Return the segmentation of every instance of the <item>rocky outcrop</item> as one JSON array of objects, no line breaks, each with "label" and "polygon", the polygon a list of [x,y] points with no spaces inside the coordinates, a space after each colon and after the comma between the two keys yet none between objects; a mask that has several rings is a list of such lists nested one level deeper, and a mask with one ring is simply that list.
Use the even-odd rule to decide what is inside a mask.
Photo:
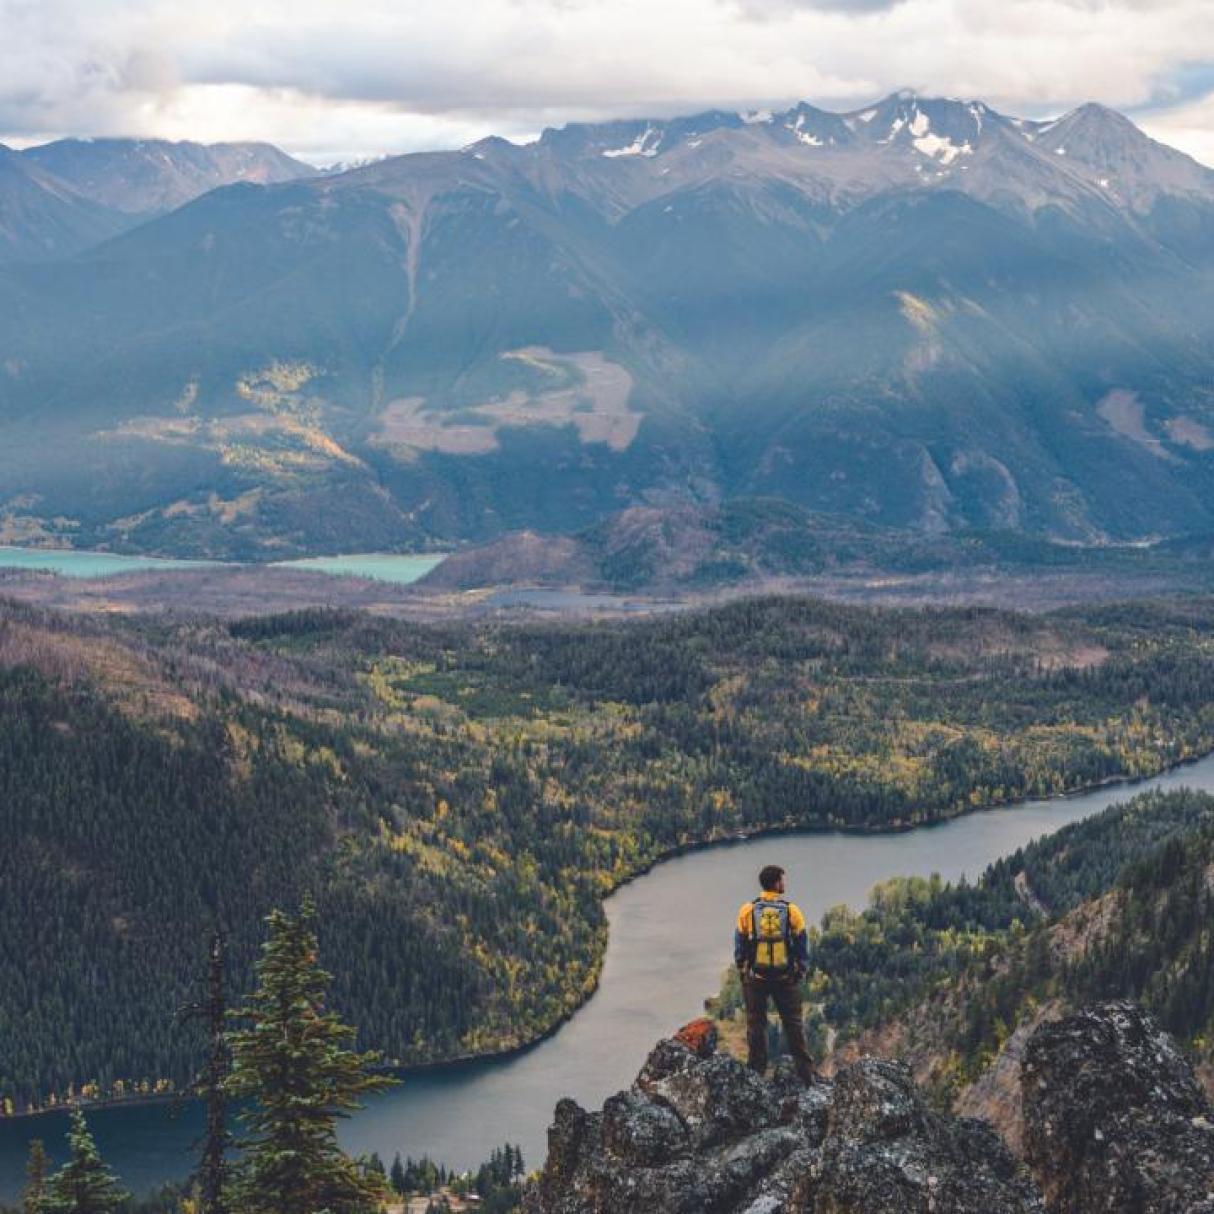
[{"label": "rocky outcrop", "polygon": [[1053,1214],[1214,1214],[1214,1113],[1190,1066],[1170,1038],[1149,1015],[1129,1003],[1112,1003],[1084,1011],[1037,1030],[1027,1045],[1022,1071],[1025,1156],[1040,1184]]},{"label": "rocky outcrop", "polygon": [[1037,1026],[1024,1047],[1021,1076],[1025,1169],[986,1122],[937,1114],[929,1108],[905,1064],[867,1057],[840,1068],[834,1079],[804,1086],[785,1063],[766,1081],[717,1050],[710,1021],[694,1022],[655,1048],[631,1088],[608,1099],[601,1112],[590,1113],[567,1099],[558,1106],[545,1169],[524,1198],[526,1214],[1070,1214],[1214,1214],[1214,1112],[1188,1061],[1149,1015],[1130,1003],[1111,1003]]},{"label": "rocky outcrop", "polygon": [[629,1090],[611,1097],[599,1113],[586,1112],[570,1099],[558,1104],[545,1169],[526,1197],[527,1214],[854,1214],[1023,1214],[1044,1209],[1034,1186],[994,1133],[980,1122],[941,1116],[928,1109],[906,1066],[867,1058],[842,1069],[833,1081],[805,1086],[784,1066],[767,1081],[715,1049],[714,1035],[698,1024],[657,1045]]}]

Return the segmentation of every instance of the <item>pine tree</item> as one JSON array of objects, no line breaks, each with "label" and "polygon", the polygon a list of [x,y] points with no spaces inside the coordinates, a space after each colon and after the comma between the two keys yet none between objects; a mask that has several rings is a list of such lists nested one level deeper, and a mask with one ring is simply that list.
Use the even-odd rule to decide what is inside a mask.
[{"label": "pine tree", "polygon": [[130,1197],[119,1186],[112,1172],[102,1161],[81,1109],[75,1108],[72,1113],[68,1140],[70,1148],[70,1160],[51,1179],[47,1187],[47,1196],[38,1208],[39,1214],[108,1214],[122,1206]]},{"label": "pine tree", "polygon": [[393,1190],[400,1195],[404,1195],[407,1190],[406,1173],[399,1152],[397,1152],[390,1169],[390,1183]]},{"label": "pine tree", "polygon": [[200,1214],[229,1214],[225,1194],[228,1169],[226,1155],[232,1138],[228,1130],[225,1086],[229,1067],[229,1055],[224,1028],[227,1008],[224,985],[225,969],[224,944],[221,934],[215,931],[211,941],[205,1009],[209,1042],[209,1053],[205,1089],[207,1123],[199,1172]]},{"label": "pine tree", "polygon": [[22,1199],[22,1214],[41,1214],[45,1198],[49,1162],[43,1142],[39,1139],[35,1139],[30,1142],[26,1171],[26,1183]]},{"label": "pine tree", "polygon": [[381,1191],[379,1185],[340,1151],[336,1139],[336,1121],[359,1106],[359,1096],[390,1086],[391,1080],[367,1072],[379,1056],[350,1049],[356,1031],[324,1008],[330,976],[318,966],[313,906],[308,900],[296,918],[276,910],[268,918],[269,935],[256,968],[257,988],[247,1005],[232,1014],[245,1025],[229,1034],[232,1064],[228,1087],[232,1096],[253,1101],[240,1116],[252,1132],[242,1144],[244,1152],[236,1182],[234,1205],[245,1214],[312,1214],[325,1208],[336,1214],[355,1214],[374,1206]]},{"label": "pine tree", "polygon": [[198,1214],[230,1214],[226,1196],[228,1168],[227,1155],[232,1141],[227,1118],[227,1083],[229,1063],[225,985],[225,945],[221,932],[213,931],[209,939],[207,975],[202,1000],[185,1006],[179,1013],[182,1018],[199,1019],[205,1023],[208,1043],[207,1062],[204,1071],[192,1084],[192,1091],[203,1098],[206,1109],[206,1126],[202,1140],[199,1165],[196,1175],[198,1194]]}]

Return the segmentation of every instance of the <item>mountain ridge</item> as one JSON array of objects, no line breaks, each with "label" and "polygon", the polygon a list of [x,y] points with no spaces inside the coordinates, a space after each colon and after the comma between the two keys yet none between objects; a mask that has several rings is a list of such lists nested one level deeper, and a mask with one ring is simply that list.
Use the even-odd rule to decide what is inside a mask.
[{"label": "mountain ridge", "polygon": [[[10,359],[0,382],[0,427],[12,457],[0,457],[0,524],[12,538],[66,537],[83,546],[247,556],[348,549],[350,535],[390,551],[490,540],[513,529],[569,534],[630,506],[708,505],[739,496],[783,498],[803,508],[926,533],[990,527],[1080,542],[1143,540],[1214,528],[1214,412],[1207,318],[1214,278],[1214,174],[1101,110],[1082,108],[1051,126],[1007,118],[981,103],[921,98],[904,92],[845,116],[802,106],[751,121],[719,111],[698,118],[566,126],[522,147],[491,138],[457,151],[389,158],[336,175],[221,189],[51,268],[0,273]],[[88,456],[95,483],[78,485],[70,465]]]},{"label": "mountain ridge", "polygon": [[212,189],[238,181],[251,181],[261,184],[319,175],[317,168],[291,157],[270,143],[254,141],[221,142],[206,144],[184,139],[96,138],[67,138],[26,148],[19,154],[79,191],[120,212],[146,218],[164,213]]},{"label": "mountain ridge", "polygon": [[0,145],[0,262],[59,259],[72,256],[214,189],[241,180],[275,182],[314,175],[320,172],[265,143],[215,143],[127,138],[68,138],[17,150]]}]

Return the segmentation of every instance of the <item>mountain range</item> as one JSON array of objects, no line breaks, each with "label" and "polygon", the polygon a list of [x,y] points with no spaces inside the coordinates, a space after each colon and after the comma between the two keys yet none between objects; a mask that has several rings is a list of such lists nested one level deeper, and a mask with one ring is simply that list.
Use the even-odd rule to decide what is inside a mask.
[{"label": "mountain range", "polygon": [[[1140,542],[1214,528],[1214,360],[1211,356],[1214,172],[1149,138],[1121,114],[1090,104],[1049,123],[1004,116],[984,104],[899,93],[843,115],[802,104],[787,111],[570,125],[522,146],[492,137],[457,151],[396,156],[339,174],[219,188],[131,228],[135,204],[163,210],[203,181],[183,170],[140,189],[120,156],[95,174],[79,145],[19,154],[19,172],[43,186],[42,222],[81,232],[74,255],[0,270],[0,540],[231,556],[342,549],[441,547],[522,530],[569,534],[631,507],[715,506],[736,498],[779,498],[812,513],[930,534],[965,529],[1024,532],[1070,543]],[[103,218],[122,211],[128,229],[106,239]],[[291,163],[261,158],[259,173],[292,172]]]},{"label": "mountain range", "polygon": [[158,140],[64,139],[18,151],[0,145],[0,262],[42,260],[69,256],[222,186],[245,180],[265,184],[316,175],[318,170],[265,143],[204,144]]}]

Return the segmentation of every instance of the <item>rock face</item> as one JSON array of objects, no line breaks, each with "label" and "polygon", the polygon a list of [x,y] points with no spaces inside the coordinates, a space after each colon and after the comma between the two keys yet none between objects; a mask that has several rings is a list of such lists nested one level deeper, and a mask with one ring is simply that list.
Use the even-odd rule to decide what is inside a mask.
[{"label": "rock face", "polygon": [[1087,1010],[1038,1030],[1028,1044],[1022,1070],[1026,1159],[1042,1186],[1051,1214],[1214,1214],[1214,1114],[1189,1064],[1151,1016],[1129,1003],[1113,1003]]},{"label": "rock face", "polygon": [[558,1104],[545,1169],[524,1198],[527,1214],[1018,1214],[1214,1214],[1214,1110],[1185,1058],[1149,1014],[1129,1003],[1109,1003],[1039,1027],[1029,1037],[1022,1064],[1024,1148],[1031,1177],[986,1122],[940,1115],[928,1108],[906,1065],[867,1057],[841,1069],[833,1080],[804,1087],[784,1063],[769,1082],[716,1050],[715,1031],[709,1021],[696,1021],[654,1049],[631,1088],[608,1099],[601,1112],[590,1114],[568,1099]]},{"label": "rock face", "polygon": [[599,1113],[586,1112],[570,1099],[560,1102],[549,1135],[549,1157],[540,1179],[527,1191],[527,1214],[846,1214],[1015,1214],[1044,1210],[1034,1185],[992,1131],[980,1122],[943,1117],[928,1109],[905,1066],[866,1058],[842,1070],[835,1080],[804,1087],[787,1068],[779,1067],[769,1082],[716,1050],[713,1035],[701,1026],[690,1026],[654,1049],[631,1088],[610,1098]]}]

